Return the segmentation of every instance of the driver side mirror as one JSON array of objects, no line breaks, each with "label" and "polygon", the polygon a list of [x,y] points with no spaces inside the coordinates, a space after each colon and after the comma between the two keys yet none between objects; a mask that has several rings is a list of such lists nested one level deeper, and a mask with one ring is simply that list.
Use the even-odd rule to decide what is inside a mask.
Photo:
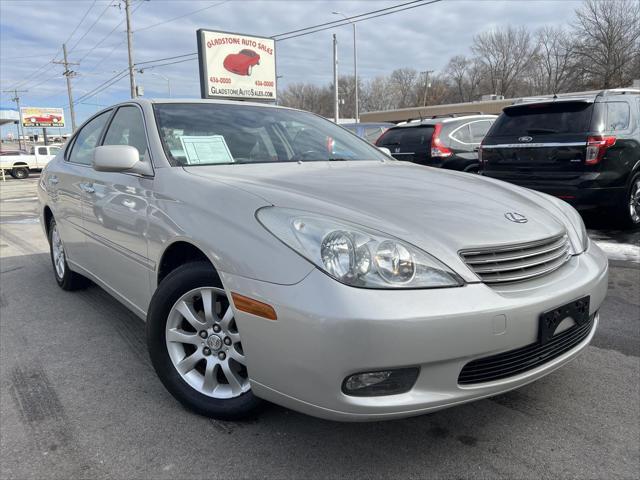
[{"label": "driver side mirror", "polygon": [[117,172],[136,173],[144,175],[152,175],[153,172],[149,163],[140,161],[139,152],[137,148],[127,145],[103,145],[96,147],[94,152],[93,165],[94,170],[106,172]]}]

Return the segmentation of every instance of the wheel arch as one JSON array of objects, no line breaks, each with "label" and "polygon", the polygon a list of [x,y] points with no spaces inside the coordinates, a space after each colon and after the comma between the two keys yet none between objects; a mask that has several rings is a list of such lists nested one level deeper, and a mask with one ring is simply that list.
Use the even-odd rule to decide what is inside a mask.
[{"label": "wheel arch", "polygon": [[217,269],[211,260],[204,251],[193,243],[185,240],[177,240],[168,245],[163,252],[158,263],[156,279],[156,288],[167,275],[180,266],[186,263],[194,261],[205,261],[209,263],[214,271],[217,273]]},{"label": "wheel arch", "polygon": [[48,238],[51,220],[52,219],[54,218],[53,213],[49,206],[45,205],[43,209],[44,228]]}]

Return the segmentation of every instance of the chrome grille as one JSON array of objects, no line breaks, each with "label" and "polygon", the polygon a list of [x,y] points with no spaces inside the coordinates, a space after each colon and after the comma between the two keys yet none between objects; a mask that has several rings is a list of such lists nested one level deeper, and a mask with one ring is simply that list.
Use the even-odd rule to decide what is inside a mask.
[{"label": "chrome grille", "polygon": [[478,249],[462,250],[460,255],[464,261],[480,278],[483,282],[492,284],[522,281],[548,274],[562,266],[572,256],[569,241],[567,235],[562,235],[539,241],[522,244]]}]

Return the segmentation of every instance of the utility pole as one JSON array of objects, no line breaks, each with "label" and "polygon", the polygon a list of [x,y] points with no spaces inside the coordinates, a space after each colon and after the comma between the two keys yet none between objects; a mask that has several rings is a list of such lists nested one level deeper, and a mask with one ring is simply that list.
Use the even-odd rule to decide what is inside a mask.
[{"label": "utility pole", "polygon": [[338,81],[338,59],[337,38],[336,34],[333,34],[333,49],[334,71],[333,69],[334,77],[334,120],[337,125],[339,121],[339,104]]},{"label": "utility pole", "polygon": [[435,72],[432,70],[428,70],[423,72],[421,72],[425,74],[425,88],[424,93],[423,106],[427,106],[427,96],[429,85],[429,74]]},{"label": "utility pole", "polygon": [[358,82],[357,63],[357,46],[356,23],[350,20],[344,13],[337,11],[332,11],[333,14],[342,16],[346,20],[352,25],[353,29],[353,52],[354,74],[354,97],[355,109],[354,107],[355,115],[355,123],[359,123],[359,105],[358,94],[359,86]]},{"label": "utility pole", "polygon": [[76,129],[76,123],[73,97],[71,83],[71,79],[76,73],[69,69],[69,65],[80,65],[77,63],[73,63],[68,61],[67,51],[66,44],[63,44],[63,56],[64,60],[62,62],[58,61],[54,61],[53,63],[60,64],[64,65],[65,70],[63,74],[66,78],[67,88],[68,92],[69,108],[71,118],[72,126],[72,134]]},{"label": "utility pole", "polygon": [[134,69],[133,44],[133,32],[131,26],[131,15],[130,6],[131,0],[124,0],[125,4],[127,35],[128,51],[129,73],[130,80],[131,98],[136,98],[135,70]]},{"label": "utility pole", "polygon": [[[20,105],[20,100],[19,93],[24,93],[28,90],[19,90],[15,89],[13,90],[6,90],[5,93],[13,93],[13,97],[11,100],[16,103],[17,108],[19,116],[18,133],[18,139],[19,149],[22,149],[22,138],[24,135],[24,130],[22,113]],[[25,141],[25,150],[26,148],[26,139]]]}]

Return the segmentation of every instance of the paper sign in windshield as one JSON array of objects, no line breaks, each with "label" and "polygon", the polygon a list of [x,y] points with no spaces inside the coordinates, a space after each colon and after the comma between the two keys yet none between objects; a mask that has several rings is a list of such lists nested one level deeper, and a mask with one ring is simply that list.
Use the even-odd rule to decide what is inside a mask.
[{"label": "paper sign in windshield", "polygon": [[207,164],[234,163],[234,160],[223,136],[221,135],[213,135],[211,136],[181,136],[180,138],[185,154],[186,160],[188,165]]}]

